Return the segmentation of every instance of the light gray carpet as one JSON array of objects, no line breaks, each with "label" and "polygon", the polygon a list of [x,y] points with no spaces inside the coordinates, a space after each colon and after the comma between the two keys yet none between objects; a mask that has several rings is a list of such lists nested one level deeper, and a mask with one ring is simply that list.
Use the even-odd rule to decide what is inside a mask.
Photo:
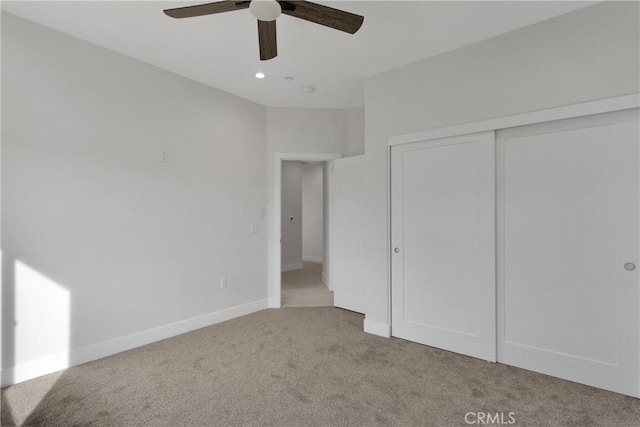
[{"label": "light gray carpet", "polygon": [[304,261],[302,269],[295,270],[282,273],[281,291],[281,301],[282,307],[309,307],[330,306],[334,306],[334,294],[326,286],[322,281],[322,272],[323,264]]},{"label": "light gray carpet", "polygon": [[400,340],[379,338],[362,332],[363,316],[334,308],[286,308],[278,310],[267,310],[189,333],[4,389],[2,393],[2,424],[62,426],[274,426],[358,426],[381,425],[416,426],[462,426],[466,412],[514,412],[517,426],[639,426],[640,400],[499,364],[495,364]]}]

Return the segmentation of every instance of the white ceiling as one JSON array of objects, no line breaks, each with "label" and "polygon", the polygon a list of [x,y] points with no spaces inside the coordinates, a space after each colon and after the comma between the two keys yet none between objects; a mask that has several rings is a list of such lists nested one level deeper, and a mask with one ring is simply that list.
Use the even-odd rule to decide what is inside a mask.
[{"label": "white ceiling", "polygon": [[[207,2],[205,1],[160,1],[2,1],[3,10],[206,84],[268,106],[340,108],[348,108],[363,105],[363,81],[366,77],[532,24],[595,3],[575,1],[503,1],[495,2],[473,1],[317,1],[323,4],[363,15],[366,19],[359,32],[352,35],[284,15],[277,19],[279,57],[262,63],[258,56],[257,23],[248,10],[184,19],[172,19],[162,13],[163,9]],[[313,94],[301,93],[300,88],[307,85],[315,86],[316,90]],[[268,76],[262,80],[255,79],[254,74],[260,70]],[[294,76],[294,82],[284,82],[284,76]]]}]

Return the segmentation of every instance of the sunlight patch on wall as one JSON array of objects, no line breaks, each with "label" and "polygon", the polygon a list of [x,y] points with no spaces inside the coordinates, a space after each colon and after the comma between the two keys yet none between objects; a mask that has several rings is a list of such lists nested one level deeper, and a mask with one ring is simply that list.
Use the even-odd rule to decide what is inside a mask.
[{"label": "sunlight patch on wall", "polygon": [[65,358],[70,349],[70,292],[62,286],[19,260],[15,263],[15,324],[14,359],[17,365],[63,353]]},{"label": "sunlight patch on wall", "polygon": [[[23,262],[17,260],[14,266],[15,306],[14,337],[13,342],[14,366],[9,369],[10,373],[3,371],[3,382],[16,383],[68,367],[70,344],[70,322],[71,304],[70,291]],[[3,402],[6,406],[4,416],[11,415],[13,424],[18,425],[25,421],[64,373],[64,371],[59,371],[42,378],[32,387],[20,389],[7,388],[3,392]],[[28,398],[19,394],[27,392]]]}]

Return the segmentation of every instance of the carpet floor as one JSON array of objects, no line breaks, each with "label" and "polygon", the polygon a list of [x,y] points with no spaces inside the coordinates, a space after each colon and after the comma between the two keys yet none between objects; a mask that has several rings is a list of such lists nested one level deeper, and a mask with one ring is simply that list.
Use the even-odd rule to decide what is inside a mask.
[{"label": "carpet floor", "polygon": [[464,426],[466,413],[504,413],[505,424],[511,411],[516,426],[638,426],[640,422],[640,400],[500,364],[496,364],[393,338],[386,339],[362,333],[363,316],[335,307],[270,309],[208,327],[3,389],[2,425],[71,426],[352,426],[392,425],[399,426]]}]

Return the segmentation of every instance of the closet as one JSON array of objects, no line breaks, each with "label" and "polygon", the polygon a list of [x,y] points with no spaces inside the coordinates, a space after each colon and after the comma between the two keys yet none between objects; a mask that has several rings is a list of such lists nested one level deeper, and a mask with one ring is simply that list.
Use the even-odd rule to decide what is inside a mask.
[{"label": "closet", "polygon": [[391,145],[391,335],[490,361],[495,361],[638,397],[640,397],[640,298],[638,270],[640,241],[640,165],[638,107],[617,111],[586,115],[564,114],[565,119],[536,121],[536,116],[519,120],[495,121],[493,130],[442,137],[416,135]]}]

